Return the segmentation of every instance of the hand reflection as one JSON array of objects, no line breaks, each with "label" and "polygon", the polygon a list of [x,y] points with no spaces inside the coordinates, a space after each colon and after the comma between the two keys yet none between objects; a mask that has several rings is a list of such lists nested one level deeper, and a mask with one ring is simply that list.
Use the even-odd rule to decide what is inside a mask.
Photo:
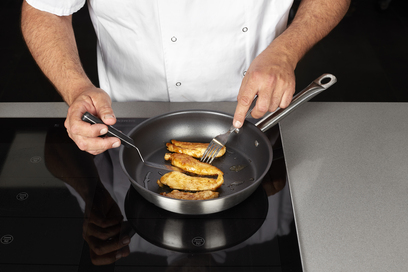
[{"label": "hand reflection", "polygon": [[130,237],[125,231],[131,228],[126,228],[127,222],[123,222],[123,216],[117,204],[103,185],[100,180],[99,175],[94,163],[93,156],[79,150],[71,139],[67,135],[66,130],[55,128],[49,131],[47,135],[45,147],[45,162],[48,169],[53,175],[72,187],[85,203],[85,217],[83,227],[83,237],[89,246],[92,263],[96,265],[103,265],[112,263],[121,258],[129,255],[130,251],[128,245],[130,241]]},{"label": "hand reflection", "polygon": [[88,243],[90,250],[91,262],[96,265],[104,265],[112,263],[123,257],[129,256],[130,252],[128,244],[130,243],[130,237],[122,230],[129,229],[124,226],[129,223],[123,221],[123,217],[117,204],[100,182],[99,184],[98,182],[93,199],[86,201],[85,214],[85,218],[83,226],[83,238]]}]

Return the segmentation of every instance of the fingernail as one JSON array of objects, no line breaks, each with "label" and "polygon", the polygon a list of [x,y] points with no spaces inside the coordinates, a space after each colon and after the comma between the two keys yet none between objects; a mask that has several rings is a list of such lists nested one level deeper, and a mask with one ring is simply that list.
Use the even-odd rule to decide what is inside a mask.
[{"label": "fingernail", "polygon": [[115,142],[112,146],[112,148],[118,148],[120,146],[120,142]]},{"label": "fingernail", "polygon": [[120,259],[122,256],[123,255],[119,252],[117,252],[116,255],[116,260]]},{"label": "fingernail", "polygon": [[100,132],[100,135],[103,135],[107,133],[108,131],[108,129],[107,128],[103,128]]},{"label": "fingernail", "polygon": [[234,124],[234,127],[239,128],[243,125],[242,124],[240,121],[236,121]]},{"label": "fingernail", "polygon": [[103,118],[104,119],[114,118],[114,115],[110,114],[106,114],[108,115],[104,115]]},{"label": "fingernail", "polygon": [[130,243],[130,238],[129,237],[125,237],[122,241],[123,245],[126,245]]}]

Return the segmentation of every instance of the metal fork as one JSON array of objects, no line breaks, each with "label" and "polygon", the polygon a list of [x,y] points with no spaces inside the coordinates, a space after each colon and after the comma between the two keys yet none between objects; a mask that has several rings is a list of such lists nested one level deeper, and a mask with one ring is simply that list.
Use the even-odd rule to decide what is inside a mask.
[{"label": "metal fork", "polygon": [[[228,140],[231,133],[235,131],[240,131],[232,125],[229,130],[225,133],[219,135],[212,139],[210,143],[203,154],[200,160],[201,162],[205,162],[211,164],[214,159],[222,148],[224,147]],[[256,94],[246,114],[245,119],[249,116],[253,109],[256,104],[256,103],[258,96]]]}]

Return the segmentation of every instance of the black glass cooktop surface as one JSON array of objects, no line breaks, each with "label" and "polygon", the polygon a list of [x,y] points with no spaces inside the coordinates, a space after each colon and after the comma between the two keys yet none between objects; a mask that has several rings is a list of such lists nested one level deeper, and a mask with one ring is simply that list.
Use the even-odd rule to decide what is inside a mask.
[{"label": "black glass cooktop surface", "polygon": [[[63,119],[20,119],[0,119],[1,132],[0,143],[0,271],[170,271],[302,271],[291,202],[286,176],[284,159],[278,148],[270,170],[257,190],[243,202],[228,210],[211,215],[182,215],[169,212],[159,208],[147,201],[134,190],[119,164],[119,148],[96,156],[80,151],[68,137],[63,124]],[[126,133],[144,120],[141,119],[119,119],[116,127]],[[278,137],[274,146],[280,146]]]}]

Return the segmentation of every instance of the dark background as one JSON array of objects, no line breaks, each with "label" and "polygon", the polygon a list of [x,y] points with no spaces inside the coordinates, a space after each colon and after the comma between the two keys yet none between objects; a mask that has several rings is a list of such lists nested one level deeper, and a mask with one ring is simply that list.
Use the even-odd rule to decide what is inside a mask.
[{"label": "dark background", "polygon": [[[337,102],[408,102],[408,0],[392,0],[387,9],[381,9],[378,0],[353,0],[348,13],[341,23],[323,40],[314,47],[300,62],[296,70],[297,82],[297,91],[301,90],[317,77],[324,73],[333,73],[338,79],[338,83],[312,100],[314,101]],[[0,4],[0,18],[1,22],[0,35],[1,39],[0,48],[0,102],[58,102],[63,100],[39,69],[33,60],[23,40],[19,25],[22,0],[2,0]],[[81,59],[86,72],[94,83],[98,83],[96,68],[96,39],[86,6],[74,15],[73,22]],[[292,13],[296,12],[296,1]]]}]

